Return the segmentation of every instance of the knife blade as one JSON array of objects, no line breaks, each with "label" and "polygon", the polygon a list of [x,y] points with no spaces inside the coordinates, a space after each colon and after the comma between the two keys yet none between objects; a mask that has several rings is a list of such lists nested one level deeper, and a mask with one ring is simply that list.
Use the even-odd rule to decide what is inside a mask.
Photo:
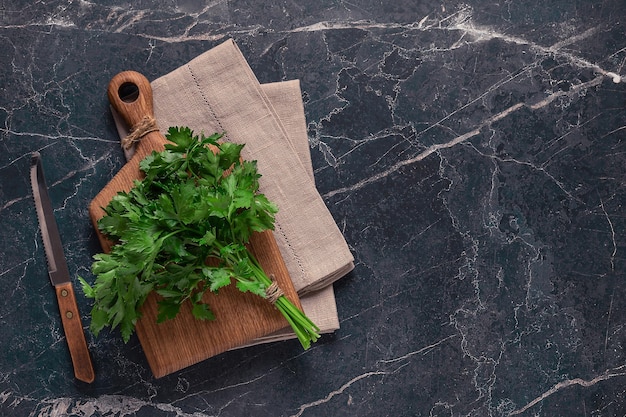
[{"label": "knife blade", "polygon": [[30,174],[31,184],[45,252],[48,264],[48,271],[51,282],[55,289],[63,327],[73,365],[75,378],[88,383],[94,382],[95,374],[86,341],[73,287],[64,254],[61,240],[45,180],[40,154],[36,152],[32,154]]}]

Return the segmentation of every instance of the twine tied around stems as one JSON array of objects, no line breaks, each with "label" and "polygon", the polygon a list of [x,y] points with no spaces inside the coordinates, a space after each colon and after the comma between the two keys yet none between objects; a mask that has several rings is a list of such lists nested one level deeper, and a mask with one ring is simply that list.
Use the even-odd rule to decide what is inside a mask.
[{"label": "twine tied around stems", "polygon": [[268,287],[266,288],[265,293],[265,298],[273,305],[275,304],[280,297],[284,295],[284,293],[275,280],[273,275],[269,276],[272,280],[272,284]]}]

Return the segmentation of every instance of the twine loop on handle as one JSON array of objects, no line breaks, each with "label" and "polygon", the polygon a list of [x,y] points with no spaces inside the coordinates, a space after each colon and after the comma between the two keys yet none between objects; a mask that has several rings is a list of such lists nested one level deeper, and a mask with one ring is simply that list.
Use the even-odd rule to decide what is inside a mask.
[{"label": "twine loop on handle", "polygon": [[130,133],[122,139],[121,144],[124,150],[128,150],[136,143],[140,141],[144,136],[151,132],[159,130],[155,118],[147,115],[142,118],[142,120],[133,126]]},{"label": "twine loop on handle", "polygon": [[265,293],[265,298],[273,305],[275,304],[280,297],[284,295],[284,293],[275,280],[273,275],[269,276],[272,280],[272,284],[268,287],[266,288]]}]

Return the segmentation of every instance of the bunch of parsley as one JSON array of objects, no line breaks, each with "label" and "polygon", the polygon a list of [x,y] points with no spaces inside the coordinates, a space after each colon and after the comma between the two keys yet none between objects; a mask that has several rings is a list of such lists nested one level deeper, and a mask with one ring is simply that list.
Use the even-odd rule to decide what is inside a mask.
[{"label": "bunch of parsley", "polygon": [[[272,283],[246,245],[252,233],[273,229],[277,207],[258,191],[259,175],[255,161],[242,161],[240,155],[244,145],[218,141],[222,135],[195,136],[190,129],[172,127],[166,136],[171,142],[161,153],[154,152],[141,160],[140,167],[146,178],[136,181],[129,192],[118,193],[105,209],[105,216],[98,221],[98,229],[115,243],[110,253],[95,255],[92,271],[97,278],[92,286],[80,278],[86,296],[95,300],[91,313],[90,329],[96,335],[105,327],[120,328],[124,341],[128,341],[134,331],[141,307],[150,292],[155,291],[159,296],[157,322],[176,317],[183,302],[191,302],[193,317],[202,320],[214,320],[214,314],[202,299],[205,291],[216,292],[234,279],[239,290],[268,298],[266,291]],[[318,327],[283,295],[276,300],[275,305],[288,321],[305,350],[319,338]],[[206,263],[209,258],[218,259],[218,263]]]}]

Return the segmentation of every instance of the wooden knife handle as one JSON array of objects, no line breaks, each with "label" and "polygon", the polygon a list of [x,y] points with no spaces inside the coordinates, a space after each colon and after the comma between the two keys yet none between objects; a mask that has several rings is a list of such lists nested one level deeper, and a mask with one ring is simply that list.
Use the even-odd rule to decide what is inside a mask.
[{"label": "wooden knife handle", "polygon": [[[154,119],[153,100],[153,95],[151,85],[147,78],[140,73],[135,71],[123,71],[114,76],[109,83],[107,94],[111,105],[124,120],[128,128],[132,131],[143,122],[146,117]],[[154,150],[159,151],[163,150],[164,144],[168,142],[166,138],[161,134],[159,129],[145,134],[138,143],[134,157],[140,160],[150,153]]]},{"label": "wooden knife handle", "polygon": [[79,311],[77,305],[74,291],[71,282],[55,286],[56,294],[62,319],[62,323],[73,365],[75,377],[80,380],[89,383],[93,382],[95,378],[95,374],[86,342]]}]

